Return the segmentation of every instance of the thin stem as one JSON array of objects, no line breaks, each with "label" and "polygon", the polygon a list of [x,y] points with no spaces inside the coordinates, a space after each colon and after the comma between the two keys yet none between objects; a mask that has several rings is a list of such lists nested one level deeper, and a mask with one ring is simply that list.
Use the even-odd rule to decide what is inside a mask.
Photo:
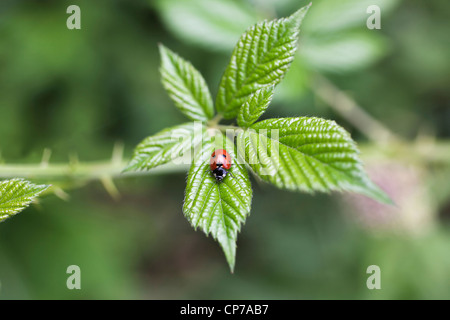
[{"label": "thin stem", "polygon": [[228,125],[217,125],[214,127],[224,132],[227,130],[242,130],[244,129],[238,126]]},{"label": "thin stem", "polygon": [[209,121],[208,122],[208,126],[211,127],[217,127],[219,123],[223,118],[224,117],[220,114],[217,114],[214,118]]},{"label": "thin stem", "polygon": [[79,180],[83,181],[100,180],[104,180],[106,176],[112,179],[134,176],[161,174],[175,172],[186,172],[188,169],[188,165],[177,165],[169,163],[147,171],[122,172],[128,162],[126,161],[114,162],[106,161],[104,162],[82,162],[63,164],[49,164],[44,167],[39,164],[4,164],[0,165],[0,178],[22,178],[53,181],[70,180]]},{"label": "thin stem", "polygon": [[393,142],[398,142],[402,139],[399,138],[381,123],[369,114],[356,103],[353,99],[338,88],[325,78],[316,74],[313,89],[316,94],[334,110],[338,112],[339,114],[376,144],[384,146]]},{"label": "thin stem", "polygon": [[[115,187],[112,183],[113,179],[130,177],[135,176],[154,175],[181,172],[186,172],[190,169],[188,164],[178,164],[168,163],[146,171],[122,172],[129,162],[124,160],[118,161],[116,157],[115,161],[91,162],[83,162],[75,161],[65,164],[48,163],[45,167],[41,163],[33,164],[0,164],[0,179],[19,178],[24,178],[36,181],[44,181],[52,183],[67,182],[71,185],[76,186],[81,186],[87,182],[96,180],[102,182],[113,196],[118,196]],[[366,160],[394,159],[398,161],[402,161],[415,162],[421,164],[433,164],[450,165],[450,141],[436,141],[434,142],[426,142],[412,143],[402,142],[385,146],[381,151],[379,147],[370,143],[360,145],[363,157]],[[221,126],[221,129],[238,128],[233,126]]]}]

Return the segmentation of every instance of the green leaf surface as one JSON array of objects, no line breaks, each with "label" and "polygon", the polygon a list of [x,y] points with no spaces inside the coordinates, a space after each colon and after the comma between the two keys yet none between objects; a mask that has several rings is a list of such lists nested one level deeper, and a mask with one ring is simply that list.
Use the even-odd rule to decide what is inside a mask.
[{"label": "green leaf surface", "polygon": [[269,86],[258,90],[249,97],[249,98],[239,110],[237,118],[237,122],[239,126],[244,127],[248,127],[254,123],[265,111],[269,105],[272,99],[274,91],[274,86]]},{"label": "green leaf surface", "polygon": [[250,28],[242,35],[234,50],[229,64],[225,71],[220,84],[216,100],[216,107],[218,112],[223,114],[224,118],[229,119],[236,117],[240,107],[247,101],[250,95],[254,94],[257,90],[267,86],[273,86],[279,83],[288,69],[293,59],[297,48],[298,36],[301,22],[310,5],[302,8],[289,17],[271,21],[265,21]]},{"label": "green leaf surface", "polygon": [[[195,229],[199,228],[207,234],[211,234],[220,244],[224,252],[231,271],[233,272],[235,263],[236,246],[237,234],[240,230],[241,224],[243,224],[250,211],[252,196],[252,191],[250,182],[245,165],[234,163],[229,171],[233,174],[226,176],[222,182],[217,183],[209,168],[209,161],[211,154],[214,150],[214,145],[210,142],[206,142],[191,168],[188,177],[183,210],[184,214],[191,224]],[[234,159],[234,152],[227,150]]]},{"label": "green leaf surface", "polygon": [[387,53],[388,45],[385,38],[378,34],[367,34],[367,30],[362,32],[347,32],[343,34],[338,33],[312,37],[304,37],[303,42],[304,46],[300,49],[301,57],[309,67],[322,72],[334,72],[338,73],[356,71],[368,67]]},{"label": "green leaf surface", "polygon": [[19,179],[13,179],[9,180],[0,181],[0,222],[2,222],[8,218],[20,212],[28,206],[38,195],[49,187],[48,185],[36,185],[29,182],[25,180]]},{"label": "green leaf surface", "polygon": [[367,21],[373,13],[366,12],[373,4],[380,8],[382,23],[400,1],[396,0],[342,0],[338,1],[332,0],[322,0],[314,3],[314,9],[308,13],[308,18],[302,24],[302,45],[300,52],[301,58],[308,67],[321,72],[336,73],[352,72],[366,68],[388,53],[390,46],[389,41],[384,34],[367,28]]},{"label": "green leaf surface", "polygon": [[314,1],[314,9],[308,14],[308,18],[305,22],[303,26],[304,31],[309,34],[314,35],[320,34],[324,35],[332,33],[345,31],[356,28],[366,28],[366,22],[372,13],[367,13],[367,9],[372,5],[376,5],[380,8],[382,21],[397,5],[401,1],[397,0],[341,0],[339,1],[331,0]]},{"label": "green leaf surface", "polygon": [[300,117],[296,118],[269,119],[254,124],[250,129],[239,134],[238,139],[238,147],[239,153],[256,173],[264,180],[271,183],[279,188],[309,192],[319,191],[323,192],[336,191],[351,191],[363,194],[381,202],[391,204],[391,199],[368,178],[359,157],[359,152],[349,133],[332,121],[316,118]]},{"label": "green leaf surface", "polygon": [[209,90],[204,79],[200,73],[193,67],[191,63],[185,60],[167,48],[160,44],[159,46],[161,57],[161,66],[160,70],[163,84],[169,95],[177,107],[181,111],[188,117],[193,120],[206,121],[214,116],[213,102]]},{"label": "green leaf surface", "polygon": [[128,165],[124,171],[132,171],[149,170],[155,167],[176,159],[181,156],[190,156],[192,150],[203,138],[206,132],[204,126],[197,126],[192,122],[169,128],[164,130],[152,136],[146,138],[135,148],[134,153]]},{"label": "green leaf surface", "polygon": [[257,12],[254,7],[244,1],[226,0],[160,0],[152,2],[156,7],[164,23],[170,31],[180,39],[190,45],[198,45],[208,50],[219,51],[227,51],[234,46],[239,38],[246,29],[258,21]]}]

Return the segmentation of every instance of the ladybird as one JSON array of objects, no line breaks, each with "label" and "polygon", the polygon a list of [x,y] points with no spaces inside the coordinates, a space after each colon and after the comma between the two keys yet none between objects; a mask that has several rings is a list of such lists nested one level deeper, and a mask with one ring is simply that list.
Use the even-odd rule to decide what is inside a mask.
[{"label": "ladybird", "polygon": [[221,182],[229,172],[227,171],[231,169],[232,161],[231,157],[227,151],[223,149],[216,149],[212,154],[210,160],[210,168],[215,178],[218,182]]}]

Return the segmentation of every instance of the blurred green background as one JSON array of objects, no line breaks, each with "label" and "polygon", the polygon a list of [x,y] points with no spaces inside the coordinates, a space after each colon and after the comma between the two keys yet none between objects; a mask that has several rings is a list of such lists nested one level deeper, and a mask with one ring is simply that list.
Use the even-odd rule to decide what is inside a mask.
[{"label": "blurred green background", "polygon": [[[231,275],[220,246],[201,232],[192,229],[181,212],[186,174],[180,172],[115,179],[121,198],[114,201],[99,181],[92,181],[79,189],[77,181],[49,181],[64,188],[69,198],[65,200],[51,194],[45,195],[38,203],[0,225],[0,299],[450,299],[450,41],[450,2],[441,0],[419,1],[314,0],[302,27],[299,52],[285,80],[277,88],[273,102],[264,117],[297,116],[317,116],[335,120],[349,131],[361,147],[363,159],[372,178],[395,199],[397,207],[381,206],[367,199],[347,194],[309,195],[281,191],[253,180],[254,197],[252,211],[239,236],[235,273]],[[0,9],[0,179],[6,174],[4,164],[39,164],[44,149],[52,149],[50,164],[65,163],[76,154],[80,162],[107,161],[117,141],[125,144],[125,158],[130,157],[133,147],[145,137],[186,120],[171,102],[159,81],[159,42],[177,52],[202,72],[214,96],[233,47],[242,32],[257,21],[289,15],[310,1],[290,0],[158,0],[36,1],[2,0]],[[338,92],[346,95],[401,142],[381,144],[364,132],[364,125],[320,97],[324,85],[326,94]],[[68,30],[66,7],[75,3],[81,7],[81,30]],[[73,263],[81,267],[81,290],[68,290],[66,268]],[[381,9],[381,30],[368,30],[366,7],[376,3]],[[368,290],[366,269],[370,264],[381,267],[381,290]]]}]

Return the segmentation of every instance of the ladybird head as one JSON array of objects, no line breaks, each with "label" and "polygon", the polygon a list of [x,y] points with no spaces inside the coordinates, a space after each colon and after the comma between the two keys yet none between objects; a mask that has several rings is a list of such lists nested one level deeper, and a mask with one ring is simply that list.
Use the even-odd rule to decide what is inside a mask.
[{"label": "ladybird head", "polygon": [[214,170],[212,172],[213,174],[216,180],[216,181],[220,182],[225,178],[228,173],[229,172],[222,167],[223,166],[219,166]]}]

